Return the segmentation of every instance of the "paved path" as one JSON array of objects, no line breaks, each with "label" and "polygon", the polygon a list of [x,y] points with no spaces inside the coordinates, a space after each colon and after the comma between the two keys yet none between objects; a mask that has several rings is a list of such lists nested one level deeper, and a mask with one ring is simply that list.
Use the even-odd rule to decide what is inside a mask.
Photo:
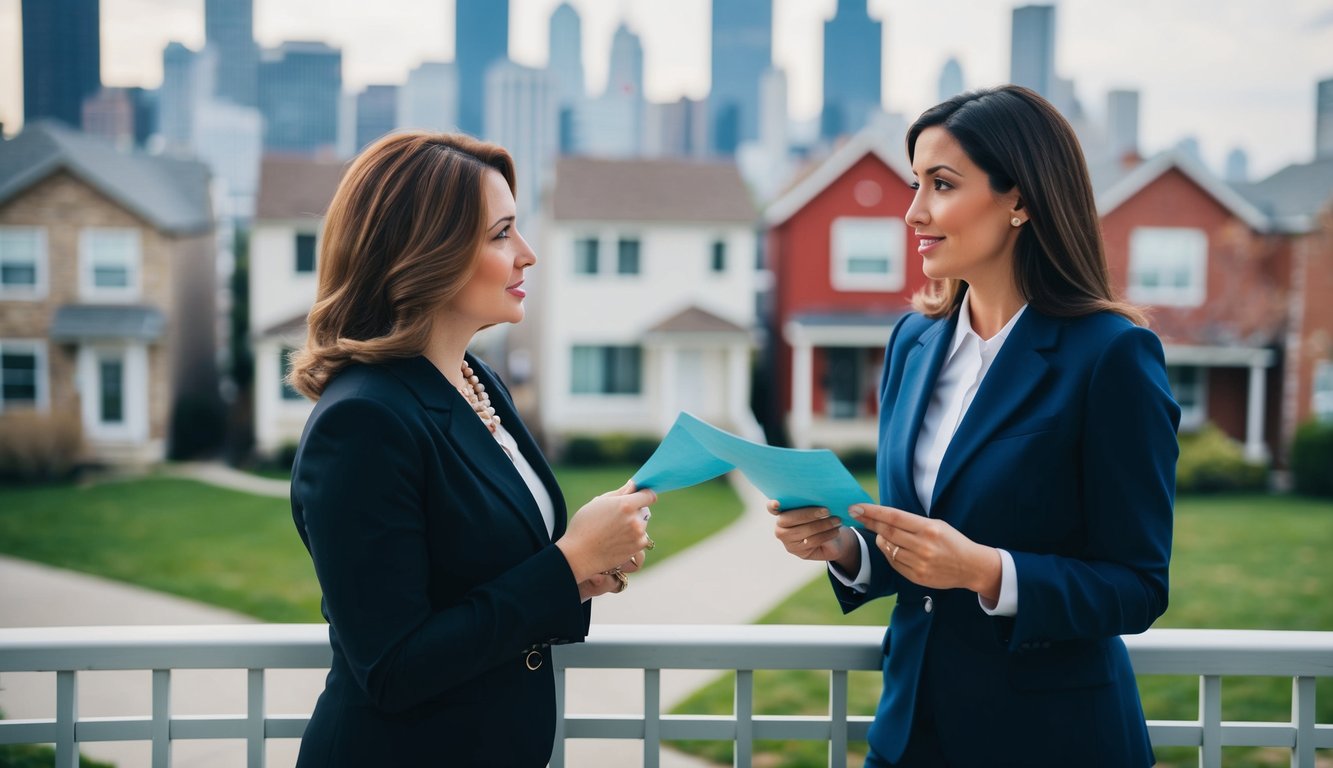
[{"label": "paved path", "polygon": [[[743,624],[753,622],[822,571],[823,565],[798,561],[786,554],[773,538],[771,516],[764,510],[764,497],[738,474],[730,476],[745,509],[740,519],[717,534],[634,577],[625,594],[598,598],[592,616],[598,624]],[[88,576],[0,557],[0,626],[237,623],[254,619],[181,599]],[[577,670],[569,672],[566,708],[571,713],[641,713],[643,692],[641,671]],[[101,673],[80,674],[80,716],[101,716],[131,710],[148,714],[149,673]],[[217,672],[189,671],[173,674],[173,710],[181,714],[244,708],[244,673]],[[0,707],[12,718],[52,716],[54,697],[53,674],[5,675],[0,682]],[[640,741],[576,740],[567,745],[567,765],[579,768],[630,768],[643,764]],[[173,464],[166,472],[250,493],[287,497],[287,482],[261,478],[214,464]],[[269,700],[269,712],[309,711],[322,686],[322,672],[284,672],[268,689],[282,692],[280,701]],[[183,768],[215,768],[244,764],[241,746],[215,742],[181,742],[174,747],[175,764]],[[714,676],[707,672],[683,671],[662,675],[662,707],[666,711]],[[147,745],[104,743],[85,746],[88,755],[116,761],[123,768],[148,764]],[[279,768],[293,763],[295,743],[275,740],[269,745],[269,765]],[[694,768],[705,764],[675,752],[663,751],[663,768]]]}]

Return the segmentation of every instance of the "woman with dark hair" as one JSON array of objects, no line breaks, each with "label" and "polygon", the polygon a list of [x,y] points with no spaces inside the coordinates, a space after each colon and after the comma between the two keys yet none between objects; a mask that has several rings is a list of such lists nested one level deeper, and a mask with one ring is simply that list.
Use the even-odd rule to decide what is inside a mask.
[{"label": "woman with dark hair", "polygon": [[552,750],[556,707],[549,644],[582,640],[588,631],[590,597],[623,590],[651,544],[645,525],[654,494],[627,486],[592,499],[569,520],[557,482],[498,377],[466,349],[477,330],[524,319],[524,273],[537,259],[517,229],[513,162],[502,148],[458,135],[413,133],[388,136],[366,149],[348,168],[326,216],[320,249],[318,298],[308,317],[308,343],[294,355],[290,383],[318,403],[309,417],[293,468],[291,497],[295,524],[315,563],[333,652],[331,670],[302,741],[299,766],[545,766]]},{"label": "woman with dark hair", "polygon": [[793,555],[830,562],[831,582],[845,612],[881,596],[897,595],[884,645],[884,689],[869,738],[868,766],[1145,766],[1154,759],[1123,634],[1144,632],[1167,606],[1179,409],[1169,392],[1161,344],[1137,309],[1117,300],[1112,291],[1087,169],[1072,129],[1051,105],[1029,89],[1007,86],[960,95],[926,111],[910,128],[906,140],[917,192],[905,220],[915,231],[930,287],[917,294],[889,338],[882,378],[878,474],[881,505],[864,504],[850,511],[865,529],[852,530],[822,509],[802,508],[779,513],[775,535]]}]

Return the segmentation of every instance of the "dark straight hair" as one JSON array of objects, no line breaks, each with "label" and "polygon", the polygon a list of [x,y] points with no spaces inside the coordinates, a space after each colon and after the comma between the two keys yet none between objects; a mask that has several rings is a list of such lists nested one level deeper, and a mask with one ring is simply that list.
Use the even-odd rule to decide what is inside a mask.
[{"label": "dark straight hair", "polygon": [[[1012,85],[1003,86],[960,94],[925,111],[909,128],[906,141],[909,161],[914,160],[915,144],[924,129],[940,126],[958,142],[970,159],[987,173],[992,190],[1002,194],[1017,188],[1020,204],[1029,216],[1016,238],[1014,265],[1016,285],[1027,303],[1043,314],[1066,317],[1110,310],[1141,326],[1148,323],[1141,309],[1118,299],[1112,290],[1090,178],[1080,145],[1071,126],[1049,102],[1030,89]],[[912,307],[930,317],[945,317],[962,302],[966,284],[951,277],[915,293]]]}]

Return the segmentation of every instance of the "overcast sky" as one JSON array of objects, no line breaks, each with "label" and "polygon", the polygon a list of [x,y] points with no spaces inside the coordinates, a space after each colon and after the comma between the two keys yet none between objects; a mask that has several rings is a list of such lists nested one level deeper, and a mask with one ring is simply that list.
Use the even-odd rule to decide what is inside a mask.
[{"label": "overcast sky", "polygon": [[[1219,172],[1226,153],[1238,145],[1248,151],[1252,176],[1262,177],[1290,163],[1312,159],[1316,81],[1333,77],[1333,4],[1326,0],[1057,0],[1057,72],[1073,81],[1087,111],[1100,116],[1108,88],[1133,88],[1141,91],[1141,144],[1146,153],[1164,149],[1189,134],[1198,138],[1205,160]],[[368,83],[399,83],[420,60],[453,58],[453,0],[255,0],[255,36],[263,46],[289,39],[322,39],[342,48],[345,87],[356,90]],[[1016,3],[1009,0],[869,0],[870,14],[884,22],[883,96],[886,108],[912,118],[934,103],[940,66],[951,55],[960,59],[968,88],[1007,81],[1010,14]],[[644,39],[647,97],[661,101],[704,96],[709,86],[709,0],[570,0],[583,18],[584,61],[590,88],[601,89],[612,32],[622,19]],[[109,85],[160,85],[162,48],[171,39],[197,48],[203,41],[203,0],[102,0],[102,80]],[[789,75],[791,118],[802,121],[816,116],[821,101],[822,21],[831,16],[837,0],[774,0],[774,59]],[[20,0],[0,0],[0,118],[10,133],[22,119]],[[560,0],[510,0],[511,58],[538,66],[546,61],[548,17]]]}]

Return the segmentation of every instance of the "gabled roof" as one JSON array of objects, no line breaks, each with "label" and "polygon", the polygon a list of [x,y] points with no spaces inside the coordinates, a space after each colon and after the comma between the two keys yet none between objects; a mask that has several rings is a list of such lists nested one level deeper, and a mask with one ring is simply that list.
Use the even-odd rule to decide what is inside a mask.
[{"label": "gabled roof", "polygon": [[58,171],[67,171],[161,231],[172,234],[195,234],[209,230],[213,225],[209,187],[210,175],[207,166],[195,161],[148,155],[140,152],[122,152],[104,140],[81,133],[53,121],[41,120],[27,125],[17,137],[0,143],[0,204],[7,202]]},{"label": "gabled roof", "polygon": [[747,330],[741,326],[695,305],[690,306],[670,316],[650,327],[647,332],[661,334],[736,333],[747,334]]},{"label": "gabled roof", "polygon": [[1312,230],[1319,211],[1333,203],[1333,156],[1308,163],[1290,165],[1259,182],[1238,186],[1238,190],[1255,205],[1273,218],[1280,229],[1289,232],[1306,232]]},{"label": "gabled roof", "polygon": [[294,157],[266,156],[261,163],[259,190],[255,214],[256,220],[270,220],[319,218],[324,215],[347,167],[346,163],[314,160]]},{"label": "gabled roof", "polygon": [[1104,217],[1136,195],[1154,181],[1173,168],[1179,171],[1213,198],[1221,205],[1256,231],[1263,232],[1272,229],[1272,222],[1264,213],[1227,183],[1214,175],[1205,167],[1187,153],[1173,149],[1161,153],[1140,164],[1100,193],[1097,198],[1098,216]]},{"label": "gabled roof", "polygon": [[890,139],[888,134],[872,125],[854,135],[842,144],[777,198],[769,204],[764,213],[765,222],[771,227],[780,225],[803,208],[821,192],[840,178],[866,155],[873,155],[895,172],[906,184],[911,182],[913,177],[904,157],[904,148]]},{"label": "gabled roof", "polygon": [[557,162],[552,196],[553,218],[558,221],[646,221],[751,224],[757,221],[758,213],[736,166],[731,163],[635,159],[602,159],[583,157],[562,157]]}]

